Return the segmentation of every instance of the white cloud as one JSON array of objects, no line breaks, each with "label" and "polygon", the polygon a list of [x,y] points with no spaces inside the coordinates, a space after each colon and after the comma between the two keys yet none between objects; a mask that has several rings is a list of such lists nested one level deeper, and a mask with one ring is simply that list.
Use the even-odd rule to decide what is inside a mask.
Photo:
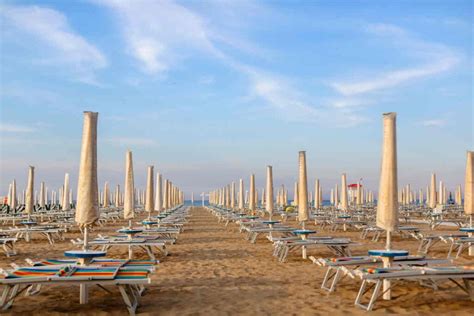
[{"label": "white cloud", "polygon": [[460,61],[460,56],[452,49],[442,44],[427,42],[417,38],[402,28],[388,24],[374,24],[367,27],[366,31],[377,36],[388,38],[394,44],[413,56],[422,60],[420,65],[398,69],[373,75],[371,75],[372,79],[366,80],[346,80],[333,82],[329,85],[340,93],[348,96],[369,93],[393,87],[415,80],[433,76],[453,69]]},{"label": "white cloud", "polygon": [[152,74],[163,72],[178,63],[180,59],[186,57],[184,52],[186,48],[203,51],[219,57],[221,54],[214,46],[209,38],[205,22],[201,17],[190,10],[176,3],[166,0],[157,1],[141,0],[131,1],[109,0],[99,0],[95,1],[113,10],[118,16],[129,52],[140,64],[143,71]]},{"label": "white cloud", "polygon": [[421,126],[430,127],[443,127],[447,125],[447,121],[442,119],[430,119],[428,120],[424,120],[419,122]]},{"label": "white cloud", "polygon": [[89,83],[96,83],[94,72],[99,69],[104,68],[107,64],[107,59],[99,50],[71,28],[66,17],[61,13],[55,10],[49,8],[37,6],[24,6],[2,5],[0,10],[4,23],[3,25],[16,32],[14,37],[28,35],[40,43],[52,49],[51,54],[48,58],[43,60],[43,64],[58,66],[59,65],[67,65],[77,78],[78,80]]},{"label": "white cloud", "polygon": [[0,131],[3,132],[23,133],[27,133],[34,132],[36,129],[29,126],[20,125],[12,124],[0,123]]},{"label": "white cloud", "polygon": [[251,83],[252,81],[251,91],[254,95],[263,99],[276,110],[283,114],[286,119],[308,121],[313,121],[319,118],[319,113],[317,109],[306,102],[305,97],[295,90],[291,85],[282,78],[272,75],[259,72],[254,70],[250,72]]},{"label": "white cloud", "polygon": [[103,140],[106,142],[114,145],[127,146],[156,146],[156,141],[152,139],[144,138],[121,137],[113,137],[111,138],[107,138]]}]

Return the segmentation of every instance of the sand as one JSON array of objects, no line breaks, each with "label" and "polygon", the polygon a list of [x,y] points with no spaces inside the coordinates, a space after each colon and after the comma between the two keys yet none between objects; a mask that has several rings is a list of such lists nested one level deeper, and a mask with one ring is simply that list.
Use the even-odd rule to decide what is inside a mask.
[{"label": "sand", "polygon": [[[196,207],[191,210],[192,217],[175,245],[170,245],[170,255],[162,260],[137,311],[138,315],[252,315],[256,314],[265,315],[383,315],[387,314],[410,315],[431,315],[435,314],[458,315],[473,315],[474,304],[464,292],[448,284],[442,286],[442,290],[436,291],[411,283],[402,283],[393,290],[393,301],[378,301],[374,312],[367,313],[353,305],[360,284],[359,280],[346,279],[336,291],[329,295],[319,287],[324,276],[324,269],[302,259],[299,253],[291,254],[287,263],[278,263],[271,255],[273,246],[265,239],[259,239],[256,244],[250,244],[234,225],[225,226],[203,208]],[[97,288],[91,288],[90,301],[86,306],[78,303],[78,288],[73,286],[49,287],[43,288],[40,294],[30,297],[20,296],[6,315],[40,314],[45,315],[57,315],[65,313],[84,315],[128,315],[117,290],[112,288],[112,294]],[[5,268],[12,262],[23,264],[25,258],[61,258],[63,251],[71,249],[70,238],[78,237],[79,233],[67,233],[67,240],[51,246],[43,240],[36,240],[28,244],[23,241],[17,243],[18,255],[8,259],[0,253],[0,267]],[[411,239],[394,239],[395,248],[409,249],[413,254],[419,243]],[[354,248],[353,254],[365,254],[368,249],[381,248],[383,243],[363,241],[365,245]],[[110,234],[126,223],[123,222],[96,229],[103,234]],[[356,241],[360,241],[358,232],[338,233],[322,231],[319,235],[340,235],[349,236]],[[430,255],[444,259],[447,252],[447,245],[441,245]],[[328,257],[332,256],[328,250],[309,250],[309,255]],[[126,249],[109,251],[109,257],[124,258]],[[465,256],[456,263],[472,264],[473,260]]]}]

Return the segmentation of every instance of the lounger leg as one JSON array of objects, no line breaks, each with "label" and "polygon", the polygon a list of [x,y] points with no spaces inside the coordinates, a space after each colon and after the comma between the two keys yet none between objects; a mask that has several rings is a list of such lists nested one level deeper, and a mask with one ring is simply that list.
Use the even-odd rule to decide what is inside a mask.
[{"label": "lounger leg", "polygon": [[6,302],[7,298],[11,288],[11,286],[7,285],[5,285],[2,294],[0,298],[0,307],[4,308],[3,307]]},{"label": "lounger leg", "polygon": [[470,297],[471,301],[474,301],[474,287],[469,283],[473,280],[471,279],[466,279],[464,278],[463,280],[466,290],[468,293]]},{"label": "lounger leg", "polygon": [[10,290],[9,293],[9,294],[6,300],[3,304],[4,304],[2,308],[3,310],[7,310],[8,309],[13,305],[14,301],[17,296],[20,285],[17,284],[12,287],[8,286]]},{"label": "lounger leg", "polygon": [[81,284],[79,285],[80,289],[80,304],[87,304],[88,302],[88,285],[86,284]]},{"label": "lounger leg", "polygon": [[368,304],[366,305],[362,304],[361,302],[363,298],[364,294],[370,290],[370,287],[367,291],[365,290],[367,286],[368,283],[365,279],[362,284],[358,294],[356,298],[355,305],[360,307],[366,310],[367,311],[371,311],[379,295],[380,289],[382,285],[383,281],[379,280],[376,282],[374,291],[372,294]]},{"label": "lounger leg", "polygon": [[124,285],[119,285],[119,290],[122,296],[124,302],[127,307],[128,310],[130,315],[134,316],[136,311],[137,305],[137,301],[136,299],[132,301],[130,298],[129,293],[128,295],[127,290]]}]

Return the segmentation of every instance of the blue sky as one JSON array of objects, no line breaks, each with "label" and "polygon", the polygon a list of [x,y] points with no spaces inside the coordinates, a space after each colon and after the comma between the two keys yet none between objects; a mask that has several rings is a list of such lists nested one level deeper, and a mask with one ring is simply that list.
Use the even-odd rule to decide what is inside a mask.
[{"label": "blue sky", "polygon": [[266,164],[273,164],[275,185],[285,183],[291,189],[297,174],[298,150],[307,150],[309,179],[320,178],[326,195],[345,171],[351,183],[362,177],[368,188],[377,189],[380,163],[381,131],[381,113],[389,111],[398,112],[399,183],[425,188],[432,170],[452,188],[463,181],[466,150],[473,149],[473,10],[472,1],[154,1],[91,0],[87,1],[1,1],[0,119],[1,191],[4,195],[9,183],[15,177],[20,187],[26,183],[27,165],[36,165],[37,183],[44,180],[51,189],[60,186],[65,172],[71,172],[72,183],[76,184],[83,110],[99,111],[99,181],[122,184],[125,149],[133,150],[137,185],[144,185],[147,165],[151,164],[187,192],[208,190],[244,176],[248,186],[248,175],[255,172],[258,186],[263,186]]}]

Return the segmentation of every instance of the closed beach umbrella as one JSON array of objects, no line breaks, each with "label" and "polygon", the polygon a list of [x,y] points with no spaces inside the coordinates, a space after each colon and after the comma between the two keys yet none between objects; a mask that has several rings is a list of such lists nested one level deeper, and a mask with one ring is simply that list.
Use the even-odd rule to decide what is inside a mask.
[{"label": "closed beach umbrella", "polygon": [[298,193],[298,182],[295,182],[294,185],[294,192],[293,205],[296,206],[297,206],[299,202]]},{"label": "closed beach umbrella", "polygon": [[255,187],[255,178],[254,174],[251,174],[250,179],[250,183],[249,202],[249,209],[251,210],[252,214],[254,214],[255,208],[255,192],[256,194]]},{"label": "closed beach umbrella", "polygon": [[376,222],[377,226],[387,231],[387,241],[386,246],[387,250],[391,250],[391,233],[398,229],[398,202],[397,195],[398,181],[397,158],[396,133],[396,113],[386,113],[383,117],[383,130],[384,128],[383,140],[382,157],[381,172],[379,188],[379,196],[377,210]]},{"label": "closed beach umbrella", "polygon": [[29,166],[28,179],[26,191],[25,195],[25,211],[28,215],[28,218],[30,218],[33,212],[34,208],[34,168],[33,166]]},{"label": "closed beach umbrella", "polygon": [[169,180],[165,179],[163,189],[163,208],[164,210],[168,209],[168,181]]},{"label": "closed beach umbrella", "polygon": [[434,172],[431,176],[431,180],[429,196],[429,207],[431,208],[435,208],[437,204],[436,184],[436,175]]},{"label": "closed beach umbrella", "polygon": [[39,206],[43,209],[45,207],[46,203],[46,198],[45,194],[46,194],[45,190],[45,186],[44,182],[41,182],[40,185],[40,191],[39,202]]},{"label": "closed beach umbrella", "polygon": [[65,175],[64,182],[63,193],[62,210],[64,211],[68,211],[69,209],[70,211],[69,189],[70,191],[69,175],[67,172]]},{"label": "closed beach umbrella", "polygon": [[273,181],[272,166],[267,166],[266,190],[266,205],[265,203],[266,210],[269,214],[269,217],[271,221],[271,219],[273,214],[274,202],[273,197],[274,199],[273,192]]},{"label": "closed beach umbrella", "polygon": [[359,206],[362,205],[362,191],[361,184],[360,180],[357,184],[356,200],[356,204]]},{"label": "closed beach umbrella", "polygon": [[105,182],[104,186],[103,197],[103,206],[104,208],[108,208],[109,206],[109,186],[108,182]]},{"label": "closed beach umbrella", "polygon": [[320,183],[319,179],[316,179],[315,181],[315,185],[314,202],[314,206],[316,209],[319,208],[321,203],[320,198]]},{"label": "closed beach umbrella", "polygon": [[162,197],[163,197],[162,186],[162,175],[159,173],[157,173],[156,178],[156,183],[155,202],[155,211],[161,212],[163,208]]},{"label": "closed beach umbrella", "polygon": [[472,218],[474,214],[474,151],[468,151],[467,154],[466,172],[465,176],[464,209],[465,214],[470,215],[470,226],[473,227]]},{"label": "closed beach umbrella", "polygon": [[305,151],[299,151],[299,168],[298,191],[298,219],[302,224],[304,228],[304,222],[309,219],[308,204],[307,176],[306,165],[306,158]]},{"label": "closed beach umbrella", "polygon": [[145,211],[149,212],[149,217],[151,217],[151,213],[154,209],[154,167],[152,166],[148,166],[147,173],[147,183],[146,187],[145,204]]},{"label": "closed beach umbrella", "polygon": [[[134,181],[133,162],[132,153],[129,149],[126,153],[125,175],[124,198],[124,218],[129,220],[135,217],[134,211],[135,207],[134,190]],[[130,221],[129,226],[132,225]]]},{"label": "closed beach umbrella", "polygon": [[[82,142],[77,193],[77,201],[75,219],[76,223],[85,228],[95,223],[99,217],[98,192],[97,169],[97,126],[98,112],[84,112],[84,116]],[[87,230],[86,228],[84,242],[86,248],[87,242]]]},{"label": "closed beach umbrella", "polygon": [[346,175],[344,172],[341,177],[341,196],[340,207],[343,211],[347,211],[348,209],[348,201],[347,182]]},{"label": "closed beach umbrella", "polygon": [[9,201],[9,205],[12,210],[15,211],[17,207],[17,201],[16,186],[16,182],[15,178],[12,182],[11,187],[11,201]]},{"label": "closed beach umbrella", "polygon": [[238,202],[238,206],[239,210],[243,210],[244,208],[244,184],[243,179],[240,179],[239,182],[239,189]]},{"label": "closed beach umbrella", "polygon": [[235,208],[235,182],[232,182],[231,187],[231,209],[234,210]]}]

